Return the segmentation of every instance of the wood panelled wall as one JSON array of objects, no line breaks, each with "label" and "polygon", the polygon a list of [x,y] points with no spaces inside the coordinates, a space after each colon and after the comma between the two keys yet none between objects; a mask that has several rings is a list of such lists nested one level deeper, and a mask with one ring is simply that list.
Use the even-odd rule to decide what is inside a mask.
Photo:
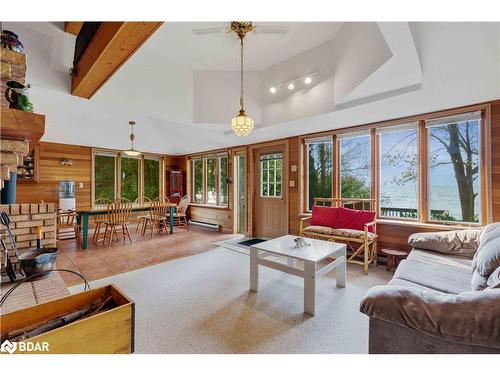
[{"label": "wood panelled wall", "polygon": [[[303,200],[302,193],[304,191],[303,180],[304,171],[301,167],[303,154],[301,142],[299,137],[288,138],[289,144],[289,179],[295,181],[295,186],[289,188],[289,233],[297,235],[299,230],[299,218],[302,213]],[[409,236],[414,233],[439,231],[452,229],[454,227],[404,222],[404,223],[381,221],[377,227],[381,236],[380,247],[406,249],[410,248],[407,242]],[[500,101],[493,101],[491,105],[491,183],[492,221],[500,221]],[[222,225],[225,231],[232,231],[231,209],[224,210],[219,208],[202,207],[192,207],[190,211],[195,213],[196,219]],[[298,172],[292,172],[291,165],[298,165]],[[246,146],[248,160],[251,156],[248,152],[250,146],[255,147],[256,145]],[[253,186],[248,186],[249,190]]]},{"label": "wood panelled wall", "polygon": [[491,110],[491,185],[492,213],[492,221],[500,221],[500,101],[497,101],[492,103]]},{"label": "wood panelled wall", "polygon": [[[58,143],[40,142],[38,150],[39,154],[38,169],[38,182],[24,183],[17,183],[17,203],[38,203],[42,200],[47,203],[58,203],[59,194],[58,189],[58,185],[60,181],[75,181],[76,185],[76,203],[77,209],[91,206],[92,202],[92,147],[60,144]],[[165,191],[168,196],[169,178],[168,170],[177,169],[184,166],[183,157],[173,156],[166,156],[165,163]],[[62,166],[61,161],[63,158],[72,160],[72,166]],[[78,187],[80,183],[84,184],[82,188]]]},{"label": "wood panelled wall", "polygon": [[[34,183],[17,183],[17,203],[38,203],[42,200],[47,203],[58,203],[59,192],[58,187],[59,182],[67,180],[76,182],[76,196],[77,208],[90,206],[92,190],[91,184],[92,158],[92,148],[83,146],[77,146],[54,143],[40,142],[38,150],[39,154],[38,169],[38,182]],[[72,166],[62,166],[61,161],[63,158],[73,160]],[[83,188],[79,188],[79,183],[83,183]]]}]

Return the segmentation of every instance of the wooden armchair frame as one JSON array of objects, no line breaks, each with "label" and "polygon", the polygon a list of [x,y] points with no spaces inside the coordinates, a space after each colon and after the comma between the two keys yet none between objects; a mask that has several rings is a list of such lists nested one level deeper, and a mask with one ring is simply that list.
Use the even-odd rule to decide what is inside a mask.
[{"label": "wooden armchair frame", "polygon": [[[368,274],[369,263],[373,263],[376,267],[377,263],[377,244],[378,236],[376,233],[376,221],[364,224],[364,233],[363,238],[358,238],[343,236],[331,235],[312,232],[306,230],[310,223],[312,216],[308,216],[300,219],[300,236],[305,237],[325,240],[335,242],[339,241],[344,242],[352,253],[347,257],[347,262],[355,264],[363,265],[365,274]],[[373,228],[373,232],[368,231],[370,227]],[[362,260],[358,260],[362,256]]]}]

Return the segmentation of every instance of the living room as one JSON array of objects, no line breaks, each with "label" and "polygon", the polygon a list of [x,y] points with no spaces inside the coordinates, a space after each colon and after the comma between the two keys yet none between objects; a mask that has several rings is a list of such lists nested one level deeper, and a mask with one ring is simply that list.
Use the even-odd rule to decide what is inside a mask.
[{"label": "living room", "polygon": [[[179,4],[179,17],[142,9],[127,4],[117,17],[107,6],[82,18],[69,11],[59,16],[33,14],[2,21],[1,78],[1,265],[0,312],[2,353],[103,354],[492,354],[500,354],[500,147],[500,21],[472,15],[452,17],[439,8],[435,16],[413,17],[403,10],[388,17],[380,11],[355,17],[347,5],[342,16],[318,18],[319,8],[303,11],[292,7],[279,17],[279,5],[270,6],[271,14],[256,7],[251,21],[233,21],[240,12],[200,8],[193,14]],[[259,366],[268,361],[259,355]]]}]

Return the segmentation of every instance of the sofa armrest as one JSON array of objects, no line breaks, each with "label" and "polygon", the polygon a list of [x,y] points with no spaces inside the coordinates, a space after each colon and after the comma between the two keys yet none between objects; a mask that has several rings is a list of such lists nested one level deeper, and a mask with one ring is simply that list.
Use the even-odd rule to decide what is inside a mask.
[{"label": "sofa armrest", "polygon": [[500,308],[500,290],[490,289],[478,292],[466,292],[456,295],[437,292],[431,292],[414,288],[405,288],[397,286],[378,286],[370,289],[362,301],[360,307],[361,312],[371,317],[402,326],[436,337],[466,344],[500,348],[500,316],[498,312]]},{"label": "sofa armrest", "polygon": [[302,232],[305,226],[307,226],[308,223],[310,223],[312,216],[312,215],[306,217],[300,218],[300,226],[299,233],[302,234]]}]

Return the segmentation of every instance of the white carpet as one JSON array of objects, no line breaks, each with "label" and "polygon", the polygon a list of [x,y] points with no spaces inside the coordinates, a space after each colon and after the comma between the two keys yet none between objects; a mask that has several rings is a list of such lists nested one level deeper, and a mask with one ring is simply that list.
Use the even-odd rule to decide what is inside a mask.
[{"label": "white carpet", "polygon": [[[319,279],[317,286],[316,315],[311,317],[303,313],[303,279],[266,268],[260,268],[259,293],[249,292],[249,258],[245,254],[221,248],[217,249],[92,282],[92,287],[114,283],[136,302],[136,353],[367,353],[368,343],[368,318],[359,312],[359,302],[369,287],[387,283],[392,275],[382,267],[375,268],[371,267],[369,276],[364,275],[361,267],[348,265],[347,288],[336,288],[334,271]],[[82,291],[81,285],[70,288],[72,293]]]}]

